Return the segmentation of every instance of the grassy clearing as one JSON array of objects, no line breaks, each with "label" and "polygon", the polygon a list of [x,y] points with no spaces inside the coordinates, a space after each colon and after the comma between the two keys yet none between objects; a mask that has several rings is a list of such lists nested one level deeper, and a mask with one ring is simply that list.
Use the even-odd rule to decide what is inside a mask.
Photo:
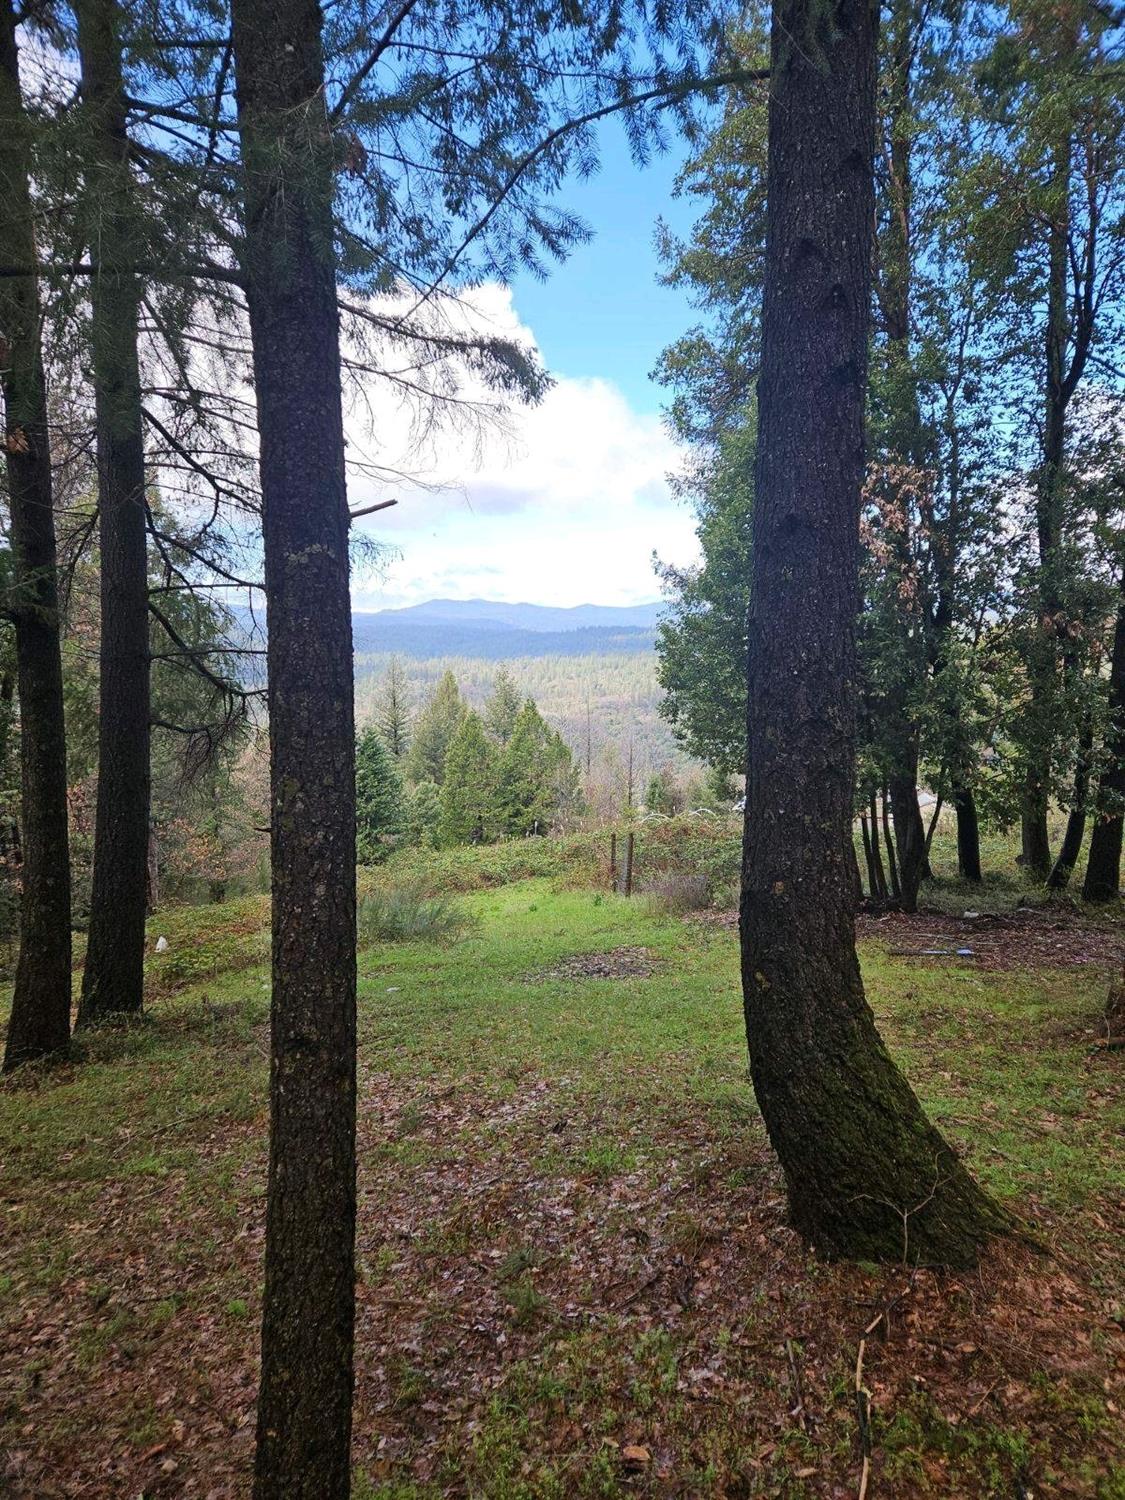
[{"label": "grassy clearing", "polygon": [[[540,861],[536,877],[505,881],[492,850],[458,882],[470,926],[460,941],[364,946],[360,971],[360,1200],[355,1493],[365,1500],[567,1500],[567,1496],[824,1496],[855,1493],[859,1463],[852,1391],[858,1337],[878,1309],[890,1310],[869,1341],[866,1368],[875,1408],[873,1496],[1125,1495],[1120,1435],[1121,1092],[1117,1062],[1089,1051],[1105,977],[1095,969],[994,972],[955,962],[928,966],[868,944],[864,970],[878,1021],[923,1098],[992,1190],[1034,1218],[1052,1257],[1003,1248],[970,1279],[816,1263],[785,1228],[782,1189],[747,1084],[734,934],[573,884],[580,861],[536,845],[500,862]],[[0,1089],[4,1234],[0,1249],[0,1481],[14,1497],[245,1495],[251,1446],[262,1222],[268,989],[263,903],[161,914],[170,949],[152,961],[153,1004],[144,1022],[91,1039],[81,1065],[27,1074]],[[643,954],[645,977],[585,978],[574,955]]]}]

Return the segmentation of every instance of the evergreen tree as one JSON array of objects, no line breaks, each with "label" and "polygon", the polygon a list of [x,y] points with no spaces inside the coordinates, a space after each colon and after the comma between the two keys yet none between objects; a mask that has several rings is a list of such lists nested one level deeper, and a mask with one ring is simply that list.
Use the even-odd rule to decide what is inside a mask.
[{"label": "evergreen tree", "polygon": [[521,697],[514,681],[506,668],[501,668],[494,680],[492,691],[482,716],[487,731],[500,746],[506,746],[513,734],[522,704]]},{"label": "evergreen tree", "polygon": [[82,206],[84,235],[99,269],[92,279],[90,328],[96,416],[101,607],[99,770],[91,910],[78,1025],[114,1013],[139,1013],[143,1003],[143,974],[150,817],[150,683],[145,454],[138,338],[142,287],[131,268],[136,254],[136,209],[127,121],[121,10],[116,0],[81,0],[76,9],[83,105],[90,152]]},{"label": "evergreen tree", "polygon": [[578,794],[578,769],[569,749],[559,735],[547,726],[531,698],[524,702],[515,720],[511,734],[499,760],[496,774],[495,817],[498,830],[507,836],[520,837],[534,833],[545,834],[556,824],[563,809],[571,809]]},{"label": "evergreen tree", "polygon": [[[4,410],[4,449],[12,567],[5,570],[2,611],[14,624],[20,719],[22,849],[20,938],[4,1062],[5,1070],[37,1058],[65,1052],[69,1043],[71,999],[71,901],[64,710],[52,469],[38,280],[32,274],[0,284],[0,389]],[[10,0],[0,2],[0,260],[33,268],[37,258],[32,192],[32,132],[20,89],[16,11]],[[2,711],[5,741],[10,721],[11,679]]]},{"label": "evergreen tree", "polygon": [[433,781],[422,781],[410,788],[406,796],[405,819],[405,834],[409,845],[431,849],[437,847],[441,812],[441,790]]},{"label": "evergreen tree", "polygon": [[687,751],[727,775],[743,773],[745,757],[746,649],[754,424],[749,420],[718,435],[712,452],[697,463],[692,482],[698,517],[697,534],[704,561],[694,568],[659,567],[669,605],[657,631],[658,678],[665,692],[659,710]]},{"label": "evergreen tree", "polygon": [[405,815],[402,783],[393,759],[376,728],[368,727],[358,736],[356,751],[356,820],[357,862],[362,865],[376,864],[385,859],[390,851],[393,839],[402,831]]},{"label": "evergreen tree", "polygon": [[440,786],[444,780],[446,756],[466,713],[466,707],[452,672],[446,671],[415,721],[412,740],[406,761],[408,778],[413,782],[431,781]]},{"label": "evergreen tree", "polygon": [[494,826],[495,769],[494,752],[479,715],[470,711],[463,714],[445,757],[445,776],[442,784],[438,837],[442,846],[484,842],[492,837]]},{"label": "evergreen tree", "polygon": [[383,682],[380,700],[376,712],[376,723],[386,748],[397,762],[406,758],[411,736],[411,720],[408,685],[405,672],[398,657],[392,657]]},{"label": "evergreen tree", "polygon": [[548,780],[548,750],[549,731],[532,700],[528,698],[518,712],[497,768],[495,805],[498,828],[506,835],[519,837],[529,833],[546,831],[552,810],[552,795]]},{"label": "evergreen tree", "polygon": [[356,903],[354,676],[349,581],[349,540],[333,211],[336,170],[332,134],[324,124],[325,70],[320,7],[297,0],[231,0],[231,31],[246,238],[240,249],[252,340],[259,437],[268,628],[270,727],[272,934],[270,1126],[261,1352],[253,1494],[256,1500],[345,1500],[350,1491],[355,1299]]},{"label": "evergreen tree", "polygon": [[929,1121],[880,1040],[863,989],[854,940],[855,625],[858,605],[857,540],[863,475],[872,244],[875,119],[876,10],[864,0],[781,0],[774,9],[769,115],[768,227],[764,281],[749,631],[747,798],[741,901],[742,982],[751,1073],[762,1116],[785,1173],[792,1224],[826,1253],[926,1263],[972,1264],[985,1240],[1006,1223]]}]

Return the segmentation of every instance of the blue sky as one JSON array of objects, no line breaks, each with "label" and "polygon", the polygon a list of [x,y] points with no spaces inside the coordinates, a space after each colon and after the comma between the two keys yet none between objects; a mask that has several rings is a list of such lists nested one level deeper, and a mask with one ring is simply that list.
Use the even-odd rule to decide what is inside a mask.
[{"label": "blue sky", "polygon": [[640,170],[632,163],[621,126],[608,121],[601,137],[602,169],[595,177],[569,185],[565,203],[594,229],[595,239],[581,247],[543,283],[524,276],[513,287],[516,310],[534,332],[550,369],[561,376],[600,376],[616,385],[639,413],[658,412],[666,396],[648,377],[659,355],[693,320],[693,311],[682,291],[659,285],[660,263],[652,243],[657,219],[662,218],[679,234],[687,233],[691,222],[691,205],[673,198],[673,182],[684,150],[682,141],[674,140],[671,151]]},{"label": "blue sky", "polygon": [[[652,553],[683,566],[696,556],[692,516],[670,492],[666,477],[683,463],[660,418],[666,395],[649,375],[662,350],[694,320],[685,295],[661,285],[653,232],[661,216],[679,233],[690,227],[689,208],[671,195],[683,144],[641,170],[632,163],[621,127],[609,122],[602,136],[602,168],[593,178],[570,183],[561,200],[589,224],[594,236],[543,282],[525,275],[508,288],[490,286],[480,290],[480,314],[489,324],[534,340],[557,383],[539,408],[512,411],[508,434],[478,442],[451,434],[431,445],[419,470],[416,454],[403,467],[426,475],[430,488],[393,487],[399,506],[372,519],[368,528],[393,550],[381,575],[360,566],[352,582],[357,609],[390,607],[442,596],[562,605],[643,603],[659,596]],[[354,508],[384,495],[353,477],[350,500]],[[393,414],[377,424],[383,434],[403,425]],[[376,445],[378,458],[391,466],[386,443]],[[351,440],[358,450],[365,442],[358,432]]]}]

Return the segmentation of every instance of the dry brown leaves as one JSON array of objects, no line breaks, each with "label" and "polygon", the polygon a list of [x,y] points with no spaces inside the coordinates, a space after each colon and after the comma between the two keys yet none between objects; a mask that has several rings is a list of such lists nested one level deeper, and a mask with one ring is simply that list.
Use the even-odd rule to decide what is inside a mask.
[{"label": "dry brown leaves", "polygon": [[[855,1496],[860,1463],[849,1380],[866,1329],[864,1379],[878,1421],[927,1399],[953,1430],[1016,1425],[1052,1456],[1083,1454],[1099,1473],[1111,1462],[1104,1435],[1090,1437],[1060,1392],[1121,1399],[1125,1355],[1106,1284],[1068,1261],[1001,1244],[972,1276],[822,1265],[786,1226],[781,1184],[759,1125],[722,1136],[689,1115],[661,1127],[642,1106],[608,1106],[566,1078],[526,1077],[500,1098],[480,1080],[410,1082],[369,1071],[361,1090],[355,1456],[373,1478],[437,1482],[447,1496],[467,1495],[475,1445],[496,1397],[515,1390],[533,1434],[528,1464],[554,1460],[574,1475],[607,1453],[625,1490],[644,1496],[746,1496],[779,1459],[800,1427],[807,1452],[790,1466],[814,1496]],[[0,1354],[0,1399],[18,1425],[0,1467],[11,1500],[150,1496],[224,1500],[249,1493],[264,1170],[260,1122],[194,1137],[201,1159],[238,1161],[231,1196],[188,1194],[182,1177],[107,1183],[70,1198],[75,1219],[53,1226],[41,1205],[5,1205],[22,1238],[41,1236],[44,1262],[65,1238],[70,1257],[57,1278],[8,1300]],[[925,1452],[924,1478],[890,1477],[876,1441],[870,1496],[955,1495],[940,1451]],[[655,1336],[676,1350],[667,1388],[640,1402],[641,1349]],[[607,1173],[586,1165],[586,1143],[611,1136],[630,1151],[622,1170]],[[538,1389],[532,1376],[570,1372],[564,1395]],[[596,1376],[596,1401],[580,1400],[579,1356]],[[1077,1478],[1052,1489],[1055,1495],[1093,1495]],[[718,1478],[705,1490],[697,1476],[710,1464]],[[233,1297],[246,1298],[245,1315],[231,1316]]]}]

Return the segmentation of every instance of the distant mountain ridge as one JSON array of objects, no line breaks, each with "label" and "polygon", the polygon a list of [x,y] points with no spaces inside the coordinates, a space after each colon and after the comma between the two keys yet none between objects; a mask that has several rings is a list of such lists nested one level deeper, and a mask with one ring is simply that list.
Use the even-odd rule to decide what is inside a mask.
[{"label": "distant mountain ridge", "polygon": [[656,624],[662,608],[659,603],[630,606],[582,605],[566,608],[520,603],[511,604],[479,600],[434,600],[405,608],[353,613],[354,648],[357,655],[397,654],[417,659],[458,655],[498,661],[522,657],[577,656],[650,652],[654,645]]},{"label": "distant mountain ridge", "polygon": [[[529,657],[590,656],[651,653],[654,649],[656,625],[663,607],[658,603],[629,606],[582,605],[566,608],[521,603],[510,604],[481,600],[436,600],[398,609],[353,612],[353,647],[357,658],[396,655],[421,661],[454,656],[494,661]],[[259,611],[252,624],[248,611],[236,608],[234,614],[244,632],[262,644],[265,611]]]},{"label": "distant mountain ridge", "polygon": [[381,622],[386,625],[446,622],[478,628],[504,628],[543,632],[557,632],[593,628],[628,628],[653,630],[659,620],[663,607],[659,601],[629,606],[586,604],[569,607],[546,606],[528,603],[506,603],[481,599],[461,600],[438,599],[409,606],[357,613],[356,618]]}]

